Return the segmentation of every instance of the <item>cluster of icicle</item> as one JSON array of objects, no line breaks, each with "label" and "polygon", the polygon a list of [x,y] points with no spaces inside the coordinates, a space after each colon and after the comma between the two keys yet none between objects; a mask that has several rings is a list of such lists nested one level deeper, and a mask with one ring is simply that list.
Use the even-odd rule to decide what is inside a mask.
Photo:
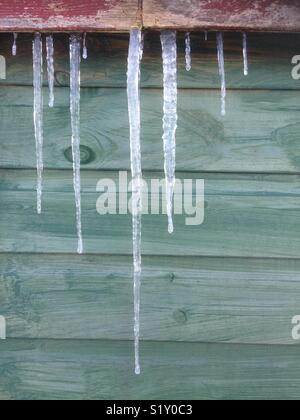
[{"label": "cluster of icicle", "polygon": [[[140,331],[140,299],[142,264],[142,253],[141,249],[142,237],[142,189],[143,185],[141,157],[141,122],[140,99],[140,84],[141,64],[143,53],[143,32],[139,29],[132,29],[130,34],[127,79],[128,108],[130,128],[130,140],[132,183],[132,216],[133,238],[133,272],[134,294],[134,334],[135,356],[135,373],[140,375],[140,357],[139,353]],[[163,140],[168,226],[169,233],[173,233],[173,200],[175,183],[176,149],[176,134],[178,117],[177,110],[177,42],[176,31],[162,31],[161,36],[164,87],[163,124]],[[77,232],[78,240],[77,250],[80,255],[83,251],[81,212],[80,148],[80,72],[81,56],[87,60],[88,54],[86,42],[86,35],[74,34],[70,36],[70,109],[72,133],[73,178],[75,198]],[[42,213],[43,157],[43,39],[41,33],[36,33],[33,42],[33,74],[34,96],[34,123],[36,146],[37,174],[37,213]],[[221,116],[226,115],[226,87],[224,49],[224,39],[222,33],[217,33],[217,52],[219,71],[221,82]],[[54,41],[52,35],[47,35],[46,40],[47,66],[49,93],[49,107],[53,107],[55,102],[54,93]],[[190,33],[186,33],[185,48],[186,71],[190,71],[192,67],[191,50],[191,38]],[[247,35],[243,33],[243,45],[244,75],[248,75]],[[17,40],[18,34],[14,33],[12,53],[15,57],[17,53]],[[205,31],[205,41],[209,34]]]},{"label": "cluster of icicle", "polygon": [[[141,278],[141,229],[142,207],[141,203],[142,195],[142,181],[140,130],[140,70],[143,48],[141,31],[137,29],[131,31],[128,64],[128,97],[130,128],[131,160],[133,184],[133,244],[134,266],[134,299],[135,323],[134,327],[135,339],[135,374],[140,374],[139,342],[140,338],[140,300]],[[164,92],[163,129],[164,167],[165,171],[168,226],[169,233],[173,233],[174,229],[173,222],[173,200],[175,183],[176,155],[176,134],[178,117],[177,110],[177,50],[176,31],[163,31],[161,37],[163,66]],[[217,52],[219,71],[221,82],[221,115],[226,116],[226,81],[225,74],[224,41],[222,33],[217,33]],[[191,48],[191,38],[190,33],[186,33],[185,42],[185,54],[186,68],[188,72],[192,69]],[[244,75],[248,75],[247,35],[243,33],[243,45]],[[205,31],[205,40],[208,41],[208,33]]]},{"label": "cluster of icicle", "polygon": [[[226,115],[226,81],[225,70],[224,47],[224,40],[223,33],[219,32],[221,33],[217,33],[217,53],[219,72],[220,77],[221,81],[221,115],[224,116]],[[242,36],[243,52],[244,74],[246,76],[248,76],[248,49],[247,34],[243,32]],[[189,31],[185,38],[186,51],[185,55],[186,59],[186,69],[189,73],[192,67],[191,62],[191,39]],[[208,39],[208,33],[206,30],[205,35],[205,41],[209,40]]]},{"label": "cluster of icicle", "polygon": [[[70,35],[70,109],[72,133],[72,137],[71,142],[72,146],[73,168],[73,180],[75,196],[76,219],[78,242],[77,251],[80,255],[83,251],[83,246],[81,220],[81,192],[80,169],[80,70],[81,56],[82,36],[78,34]],[[36,33],[33,42],[33,75],[34,97],[34,123],[36,146],[37,174],[37,211],[40,215],[42,211],[43,168],[44,167],[43,160],[43,93],[43,38],[40,33]],[[48,75],[49,95],[49,107],[53,108],[55,103],[54,92],[54,82],[55,78],[54,63],[54,44],[53,35],[47,35],[46,40],[47,70]],[[12,51],[16,56],[17,48],[17,34],[14,34],[14,41]],[[87,59],[86,34],[84,36],[83,57]]]}]

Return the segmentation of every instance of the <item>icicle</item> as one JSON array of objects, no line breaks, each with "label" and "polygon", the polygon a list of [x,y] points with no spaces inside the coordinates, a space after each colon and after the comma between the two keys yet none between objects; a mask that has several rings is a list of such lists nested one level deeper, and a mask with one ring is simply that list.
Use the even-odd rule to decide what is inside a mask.
[{"label": "icicle", "polygon": [[14,56],[18,55],[17,54],[17,43],[18,33],[13,33],[14,41],[13,39],[12,54]]},{"label": "icicle", "polygon": [[243,50],[244,68],[244,75],[247,76],[248,76],[248,51],[247,38],[247,34],[245,33],[243,33]]},{"label": "icicle", "polygon": [[130,130],[131,163],[132,179],[132,212],[133,234],[133,251],[134,273],[134,329],[135,351],[135,374],[140,375],[139,347],[140,333],[140,298],[141,276],[141,230],[142,208],[142,179],[141,156],[140,131],[140,66],[143,53],[143,39],[141,30],[137,29],[132,29],[130,35],[130,40],[128,60],[127,87]]},{"label": "icicle", "polygon": [[88,52],[86,40],[87,36],[87,33],[84,33],[83,38],[83,58],[85,61],[88,57]]},{"label": "icicle", "polygon": [[42,188],[43,166],[43,90],[43,47],[41,34],[37,33],[35,36],[33,43],[33,71],[34,99],[34,122],[36,146],[37,170],[37,210],[38,214],[41,214],[42,208]]},{"label": "icicle", "polygon": [[145,35],[142,31],[141,36],[140,52],[140,61],[142,61],[144,53],[145,39]]},{"label": "icicle", "polygon": [[169,234],[174,232],[172,212],[173,214],[173,200],[175,183],[176,149],[176,138],[177,122],[178,118],[177,113],[177,55],[176,32],[170,31],[165,31],[161,33],[162,52],[163,58],[164,82],[164,100],[163,135],[165,166],[166,190],[168,225]]},{"label": "icicle", "polygon": [[219,72],[221,79],[221,115],[224,116],[226,115],[226,84],[225,71],[224,50],[224,43],[223,34],[221,33],[217,33],[217,42],[218,56]]},{"label": "icicle", "polygon": [[50,35],[46,37],[47,62],[48,79],[49,91],[49,107],[53,108],[54,104],[54,48],[53,37],[54,36]]},{"label": "icicle", "polygon": [[73,176],[76,210],[76,217],[78,241],[78,247],[77,252],[82,255],[83,251],[82,230],[81,219],[81,191],[80,168],[80,73],[81,51],[81,35],[71,35],[70,38],[70,107],[72,131],[72,144],[73,166]]},{"label": "icicle", "polygon": [[186,61],[186,70],[189,72],[191,69],[192,68],[191,63],[191,44],[190,33],[186,33],[185,41],[186,49],[186,55],[185,53]]}]

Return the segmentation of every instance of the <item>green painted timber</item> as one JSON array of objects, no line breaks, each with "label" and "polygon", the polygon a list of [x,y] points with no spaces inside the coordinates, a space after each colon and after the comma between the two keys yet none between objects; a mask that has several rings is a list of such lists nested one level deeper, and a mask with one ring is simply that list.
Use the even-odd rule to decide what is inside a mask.
[{"label": "green painted timber", "polygon": [[[83,229],[86,255],[77,257],[74,200],[70,146],[68,35],[55,36],[56,108],[47,109],[47,90],[45,86],[45,171],[43,215],[36,215],[35,145],[32,118],[32,82],[31,35],[19,35],[17,58],[11,55],[12,35],[0,34],[0,53],[7,61],[7,80],[0,80],[0,315],[6,317],[8,339],[0,342],[0,400],[25,399],[300,399],[299,342],[292,339],[292,318],[300,312],[300,81],[292,78],[292,57],[300,53],[300,34],[249,34],[250,77],[243,76],[240,34],[225,34],[226,71],[228,90],[226,119],[220,116],[220,94],[214,33],[205,43],[203,34],[192,34],[193,71],[185,72],[183,35],[178,36],[179,94],[179,125],[177,139],[177,179],[205,179],[205,220],[202,226],[186,226],[184,216],[175,216],[175,234],[168,236],[166,216],[143,216],[143,277],[141,319],[142,347],[142,375],[138,379],[133,373],[133,325],[131,216],[97,215],[97,182],[103,178],[118,179],[118,171],[130,169],[126,88],[127,35],[88,35],[89,59],[82,62],[82,99],[81,104]],[[159,34],[148,32],[146,36],[142,75],[142,147],[145,180],[162,178],[162,67]]]},{"label": "green painted timber", "polygon": [[[179,94],[179,126],[177,140],[177,171],[296,173],[300,173],[300,148],[299,144],[300,122],[300,104],[298,91],[228,91],[226,119],[220,116],[220,94],[218,90],[181,90]],[[125,89],[110,89],[92,88],[82,90],[81,106],[82,110],[81,129],[83,152],[83,169],[130,169],[129,155],[127,100]],[[32,118],[32,87],[11,87],[3,86],[0,90],[0,121],[1,143],[0,166],[4,168],[35,168],[35,145]],[[56,107],[52,110],[45,105],[45,166],[50,169],[72,169],[72,163],[67,159],[71,134],[69,110],[69,88],[59,88],[56,94]],[[162,90],[145,89],[142,93],[142,146],[144,170],[163,170],[162,135]]]},{"label": "green painted timber", "polygon": [[[200,226],[186,226],[186,215],[175,216],[175,232],[172,236],[167,233],[166,215],[146,215],[143,220],[143,251],[146,255],[271,257],[300,258],[300,212],[299,175],[263,175],[221,174],[182,173],[177,175],[179,179],[198,178],[205,180],[205,217],[204,224]],[[49,171],[45,172],[44,211],[40,216],[36,214],[35,171],[3,170],[0,173],[8,182],[3,182],[0,206],[0,229],[1,235],[0,252],[73,253],[76,247],[76,239],[74,197],[72,190],[72,173],[68,171]],[[85,252],[92,253],[130,255],[132,251],[131,238],[131,216],[116,214],[98,215],[96,208],[96,201],[101,194],[96,192],[96,186],[99,179],[108,178],[118,180],[118,173],[94,171],[83,173],[82,198],[83,226]],[[121,200],[122,205],[126,205],[126,195],[121,194],[116,198]],[[159,173],[147,174],[152,178],[161,179],[163,175]]]},{"label": "green painted timber", "polygon": [[0,398],[7,399],[124,399],[132,400],[139,399],[212,399],[283,399],[290,400],[299,398],[300,379],[298,347],[286,346],[256,346],[186,343],[163,343],[151,342],[142,344],[143,373],[139,378],[133,374],[132,343],[125,342],[55,340],[9,340],[5,343],[0,343],[1,352],[0,373]]},{"label": "green painted timber", "polygon": [[[300,260],[220,258],[162,257],[144,257],[143,261],[141,326],[143,340],[207,342],[224,342],[254,344],[298,344],[292,338],[292,317],[299,311],[300,291]],[[7,336],[11,338],[92,339],[132,340],[132,257],[91,255],[79,257],[70,255],[38,255],[2,254],[0,260],[2,270],[0,288],[0,301],[1,313],[7,320],[8,325]]]}]

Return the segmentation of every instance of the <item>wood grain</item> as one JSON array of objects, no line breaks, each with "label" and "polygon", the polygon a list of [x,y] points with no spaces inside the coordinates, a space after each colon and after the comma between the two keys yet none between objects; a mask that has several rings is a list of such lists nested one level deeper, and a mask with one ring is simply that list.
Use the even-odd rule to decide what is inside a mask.
[{"label": "wood grain", "polygon": [[[268,34],[252,33],[248,35],[249,63],[249,76],[245,77],[243,73],[242,42],[241,33],[225,33],[226,80],[228,89],[300,89],[300,81],[292,79],[292,58],[299,54],[300,34]],[[83,60],[81,66],[81,78],[83,87],[126,87],[126,72],[128,49],[128,35],[122,34],[88,34],[87,40],[88,50],[88,60]],[[193,33],[191,37],[192,45],[192,70],[188,73],[185,68],[185,57],[184,34],[178,34],[178,84],[180,88],[200,88],[215,89],[220,87],[220,80],[218,71],[215,33],[209,33],[207,42],[205,42],[203,33]],[[32,35],[26,34],[19,34],[17,56],[13,57],[11,53],[12,43],[12,34],[0,34],[0,54],[4,56],[7,62],[7,80],[0,80],[0,85],[32,85]],[[145,32],[145,49],[142,64],[142,86],[146,88],[162,88],[162,66],[159,33]],[[69,78],[68,35],[55,34],[55,58],[56,86],[69,86]],[[47,73],[45,68],[44,76],[46,85]]]},{"label": "wood grain", "polygon": [[[299,113],[300,107],[298,91],[236,91],[228,92],[227,107],[227,115],[224,119],[220,115],[220,92],[213,90],[181,90],[179,94],[179,125],[177,135],[177,171],[202,171],[268,173],[300,173],[299,146]],[[130,169],[129,134],[126,89],[83,89],[81,104],[81,143],[83,147],[82,169]],[[0,122],[1,142],[0,167],[5,168],[35,168],[35,146],[32,113],[33,95],[31,87],[4,87],[0,88]],[[45,105],[44,131],[45,135],[45,166],[50,169],[72,169],[70,158],[70,141],[71,137],[69,103],[69,88],[56,90],[56,107],[51,110]],[[163,170],[162,135],[162,91],[145,89],[142,93],[142,153],[144,170]],[[45,88],[45,99],[48,92]]]},{"label": "wood grain", "polygon": [[262,31],[299,32],[300,6],[298,0],[257,0],[253,1],[245,0],[215,0],[211,1],[203,0],[143,0],[143,23],[146,28],[165,29],[176,29],[180,30],[185,29],[193,30],[198,29],[221,30],[235,30]]},{"label": "wood grain", "polygon": [[44,31],[48,32],[81,31],[128,31],[132,25],[141,24],[141,17],[139,11],[139,0],[85,0],[84,2],[80,0],[53,0],[49,1],[43,0],[0,0],[0,30],[4,32],[9,31]]},{"label": "wood grain", "polygon": [[[292,317],[299,312],[300,233],[299,86],[291,77],[291,57],[298,54],[299,35],[249,34],[250,77],[242,76],[240,34],[226,35],[226,68],[228,87],[228,113],[225,119],[220,118],[220,97],[214,35],[209,33],[209,42],[205,45],[201,34],[192,35],[193,72],[185,74],[183,35],[179,36],[179,120],[177,165],[179,179],[205,179],[205,220],[203,226],[187,227],[183,216],[175,216],[175,235],[167,235],[167,219],[163,216],[143,216],[142,359],[142,377],[136,378],[133,373],[133,347],[132,338],[132,253],[130,216],[99,216],[96,211],[96,184],[101,177],[117,180],[117,170],[129,168],[128,122],[125,84],[128,35],[99,35],[88,36],[89,61],[82,64],[82,183],[83,227],[86,255],[76,256],[75,212],[70,153],[70,138],[67,36],[59,35],[56,39],[56,109],[45,109],[45,158],[44,213],[40,218],[36,213],[36,194],[35,151],[32,121],[32,88],[31,35],[20,35],[17,59],[10,56],[12,36],[0,34],[0,54],[7,59],[7,79],[0,82],[0,133],[1,138],[0,169],[0,314],[6,316],[9,340],[0,342],[0,399],[299,399],[300,383],[298,342],[291,339]],[[143,164],[146,179],[162,177],[162,102],[161,55],[158,34],[147,34],[142,83],[143,131]]]},{"label": "wood grain", "polygon": [[92,399],[101,400],[219,400],[251,400],[255,399],[298,400],[300,388],[299,351],[298,347],[276,346],[257,346],[172,343],[143,343],[141,348],[143,360],[141,376],[137,378],[133,373],[132,344],[120,341],[110,342],[105,341],[39,340],[9,340],[0,343],[1,354],[0,363],[0,400],[45,400],[49,399],[68,400]]},{"label": "wood grain", "polygon": [[[299,312],[300,286],[300,260],[275,260],[229,258],[225,259],[212,258],[144,257],[143,264],[141,321],[142,340],[205,342],[220,342],[262,344],[298,344],[292,337],[292,317]],[[27,255],[1,254],[0,259],[1,272],[0,295],[1,315],[6,317],[8,338],[97,339],[131,340],[133,324],[132,271],[132,257],[99,256]]]},{"label": "wood grain", "polygon": [[[170,236],[167,232],[166,219],[164,215],[152,215],[143,217],[143,251],[145,255],[158,255],[268,257],[300,258],[300,249],[299,176],[259,176],[194,174],[182,173],[180,179],[205,178],[205,220],[202,226],[186,226],[186,215],[175,216],[175,234]],[[1,176],[0,233],[1,237],[0,252],[69,253],[75,253],[76,247],[74,196],[72,190],[72,171],[52,172],[45,172],[44,214],[40,217],[35,213],[36,201],[35,187],[36,181],[35,171],[11,171],[3,170]],[[101,216],[96,212],[96,202],[100,194],[96,192],[96,184],[101,178],[118,180],[118,174],[95,172],[83,173],[82,197],[83,211],[83,232],[85,240],[85,252],[90,253],[131,255],[131,216],[118,214]],[[162,179],[162,174],[148,174],[149,178]],[[122,205],[126,205],[126,199],[122,193],[121,200]]]}]

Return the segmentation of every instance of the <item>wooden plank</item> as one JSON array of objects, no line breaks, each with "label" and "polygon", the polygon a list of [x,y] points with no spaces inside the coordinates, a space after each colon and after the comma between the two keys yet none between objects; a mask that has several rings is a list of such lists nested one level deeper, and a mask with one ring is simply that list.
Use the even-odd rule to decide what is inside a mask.
[{"label": "wooden plank", "polygon": [[51,32],[78,31],[127,31],[132,25],[141,24],[141,19],[138,0],[86,0],[83,2],[80,0],[51,0],[51,2],[43,0],[0,0],[0,30],[4,32],[13,31],[22,31],[26,32],[41,31]]},{"label": "wooden plank", "polygon": [[[228,89],[291,89],[300,90],[300,81],[292,78],[292,58],[299,54],[300,34],[248,34],[249,62],[250,71],[248,77],[244,77],[243,70],[241,40],[241,34],[229,33],[225,35],[226,78]],[[120,34],[88,34],[87,41],[89,53],[88,60],[83,60],[81,66],[82,87],[126,87],[126,71],[128,48],[128,35]],[[204,42],[204,33],[196,33],[191,35],[192,45],[192,57],[193,63],[191,72],[186,72],[185,65],[185,57],[184,35],[178,33],[178,85],[182,88],[220,88],[220,80],[218,71],[215,34],[209,34],[208,42]],[[13,57],[11,53],[12,43],[12,34],[0,34],[0,55],[4,56],[7,62],[7,80],[0,80],[0,85],[32,85],[32,34],[20,34],[18,41],[18,48],[17,57]],[[145,48],[142,65],[142,87],[162,88],[162,74],[161,47],[158,33],[145,32]],[[68,86],[69,80],[68,35],[56,34],[55,39],[55,56],[56,86]],[[47,83],[47,72],[44,72],[45,86]]]},{"label": "wooden plank", "polygon": [[[191,258],[145,257],[143,261],[141,331],[143,340],[205,342],[221,342],[259,344],[298,344],[292,337],[292,318],[299,312],[300,290],[300,260]],[[132,268],[132,258],[120,256],[82,256],[1,254],[0,261],[2,272],[0,284],[0,311],[7,321],[7,338],[102,339],[131,340],[133,327]]]},{"label": "wooden plank", "polygon": [[284,32],[300,32],[300,6],[298,0],[257,0],[253,1],[245,0],[230,1],[224,0],[215,0],[211,1],[203,0],[143,0],[143,21],[146,28],[156,29],[199,30],[197,29],[220,30],[238,30]]},{"label": "wooden plank", "polygon": [[99,400],[197,400],[263,400],[298,400],[300,390],[299,350],[295,347],[225,345],[174,343],[158,343],[152,342],[142,344],[142,376],[136,377],[133,372],[133,345],[127,342],[87,341],[8,340],[0,343],[0,400],[50,400],[54,399],[65,400],[94,399]]},{"label": "wooden plank", "polygon": [[138,0],[87,0],[83,3],[78,0],[54,0],[49,3],[44,0],[16,0],[12,1],[2,0],[0,4],[0,26],[2,31],[52,31],[56,32],[63,31],[102,31],[111,30],[120,31],[129,30],[132,25],[141,25],[143,21],[146,28],[162,29],[167,28],[183,29],[238,30],[285,31],[296,32],[300,30],[299,21],[300,13],[298,0],[258,0],[253,3],[248,0],[241,0],[229,3],[224,0],[209,1],[205,0],[174,0],[143,0],[143,14]]},{"label": "wooden plank", "polygon": [[[246,257],[300,257],[300,221],[299,176],[259,176],[227,175],[191,174],[180,174],[180,179],[205,179],[205,220],[203,226],[186,226],[186,215],[175,216],[176,230],[174,236],[167,233],[166,217],[162,215],[153,215],[145,216],[143,222],[143,251],[145,255],[235,256]],[[44,213],[41,217],[36,214],[35,171],[12,171],[2,170],[1,176],[0,232],[1,236],[0,252],[66,253],[75,252],[76,242],[74,199],[72,188],[72,173],[68,171],[45,173]],[[131,255],[131,216],[118,214],[101,216],[96,212],[96,202],[100,195],[96,190],[97,183],[101,178],[118,181],[118,173],[108,172],[101,173],[96,171],[83,173],[82,197],[83,209],[83,231],[86,253],[115,254]],[[148,178],[162,179],[162,174],[148,174]],[[127,204],[127,199],[122,193],[120,197],[122,207]]]},{"label": "wooden plank", "polygon": [[44,0],[27,0],[17,1],[1,0],[0,5],[0,26],[2,31],[66,31],[105,31],[109,30],[120,31],[129,30],[131,26],[144,23],[146,28],[162,29],[166,28],[183,29],[238,30],[244,29],[251,30],[290,32],[296,32],[300,30],[299,21],[300,13],[298,0],[286,0],[282,1],[262,0],[257,1],[241,0],[229,3],[224,0],[217,0],[208,2],[203,0],[174,0],[143,0],[143,14],[140,7],[141,3],[137,0],[87,0],[83,3],[78,0],[54,0],[49,3]]},{"label": "wooden plank", "polygon": [[[220,115],[220,91],[181,90],[179,94],[179,124],[177,136],[177,171],[197,171],[287,173],[299,173],[300,169],[299,152],[299,115],[300,105],[298,93],[289,91],[236,91],[228,92],[227,107],[227,115],[224,119]],[[81,141],[83,148],[82,169],[129,169],[130,165],[128,116],[126,91],[122,89],[83,89],[81,105]],[[1,141],[0,168],[35,168],[35,146],[32,113],[32,89],[28,87],[4,87],[0,88],[0,123]],[[45,105],[44,129],[45,133],[45,166],[50,169],[72,169],[70,147],[71,135],[69,105],[69,89],[65,88],[56,92],[56,107],[52,110]],[[162,135],[162,92],[155,90],[143,90],[142,95],[142,153],[144,170],[163,170]]]}]

